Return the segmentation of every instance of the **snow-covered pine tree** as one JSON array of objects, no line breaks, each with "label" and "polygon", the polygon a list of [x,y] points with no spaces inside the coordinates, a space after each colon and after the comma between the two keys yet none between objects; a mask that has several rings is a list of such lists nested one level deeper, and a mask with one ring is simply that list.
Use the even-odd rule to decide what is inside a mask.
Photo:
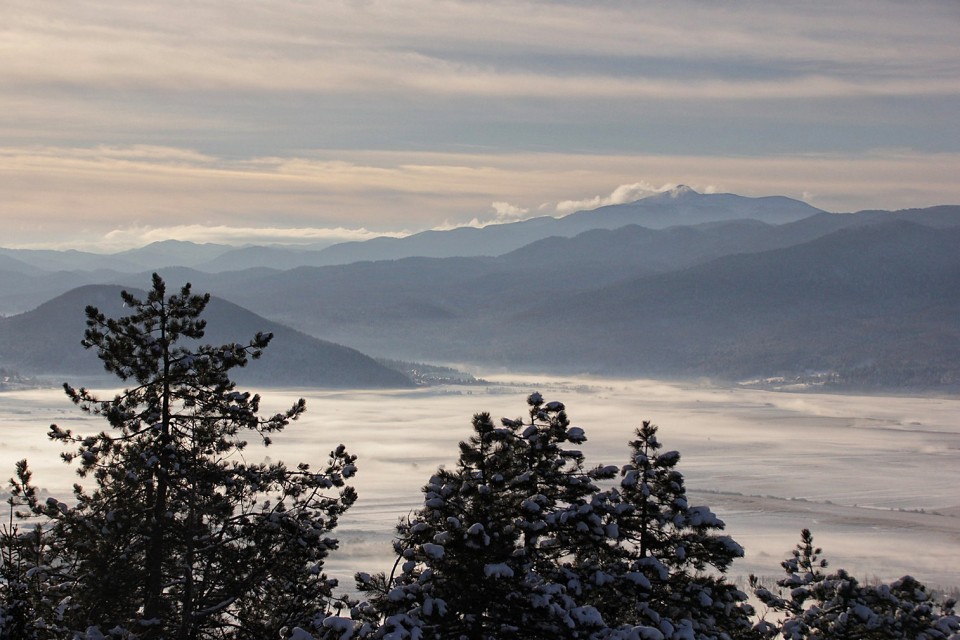
[{"label": "snow-covered pine tree", "polygon": [[366,614],[380,623],[375,637],[408,638],[539,639],[586,638],[605,629],[595,609],[580,600],[580,576],[570,565],[578,547],[594,543],[605,534],[602,506],[593,501],[601,492],[595,480],[613,477],[616,468],[585,470],[579,445],[586,440],[582,429],[571,427],[561,402],[545,402],[538,392],[528,397],[529,421],[505,419],[497,427],[484,412],[473,417],[473,435],[460,445],[460,456],[456,470],[439,469],[424,488],[424,506],[398,527],[396,575],[358,575],[358,587],[371,598]]},{"label": "snow-covered pine tree", "polygon": [[611,627],[622,629],[635,628],[651,637],[709,640],[756,637],[752,629],[753,608],[746,603],[747,595],[725,580],[724,574],[734,559],[743,556],[743,548],[729,536],[721,533],[725,525],[708,507],[688,505],[683,476],[676,468],[681,456],[677,451],[663,451],[657,436],[658,427],[644,420],[631,444],[631,461],[622,468],[620,485],[607,492],[608,510],[617,535],[607,537],[607,544],[597,548],[585,547],[579,562],[582,567],[595,566],[596,576],[584,582],[594,587],[591,600]]},{"label": "snow-covered pine tree", "polygon": [[[33,593],[33,628],[39,637],[60,638],[90,631],[118,637],[187,639],[206,638],[262,639],[299,626],[316,629],[332,605],[335,583],[322,572],[324,558],[338,543],[327,536],[357,496],[345,482],[355,471],[355,458],[338,445],[324,469],[244,462],[247,433],[269,444],[270,437],[306,410],[302,400],[278,415],[260,416],[258,396],[237,390],[229,372],[258,357],[272,336],[259,334],[246,344],[201,345],[205,323],[200,317],[210,297],[191,294],[190,285],[168,297],[163,280],[154,273],[152,289],[142,301],[127,291],[121,295],[132,314],[113,320],[89,306],[83,346],[96,349],[106,368],[131,386],[110,399],[101,399],[86,389],[64,385],[69,398],[85,411],[105,417],[112,429],[86,437],[52,425],[50,438],[75,448],[63,458],[77,464],[80,477],[92,476],[95,486],[91,493],[76,484],[72,505],[52,498],[41,502],[30,485],[26,463],[14,483],[15,494],[41,522],[45,547],[41,558],[29,559],[28,546],[19,546],[18,561],[34,563],[27,574],[52,573],[44,593]],[[49,590],[66,597],[51,611]]]},{"label": "snow-covered pine tree", "polygon": [[10,481],[9,520],[0,529],[0,612],[0,640],[36,640],[41,637],[36,621],[42,619],[55,619],[57,606],[69,594],[69,589],[57,570],[51,564],[51,558],[42,527],[17,522],[18,508],[28,505],[36,496],[36,489],[30,485],[31,475],[24,459],[16,463],[16,476]]},{"label": "snow-covered pine tree", "polygon": [[960,617],[955,614],[953,601],[938,602],[923,584],[908,575],[889,584],[863,585],[842,569],[830,574],[821,571],[829,565],[821,558],[822,550],[814,546],[811,531],[804,529],[791,557],[781,563],[787,575],[777,581],[778,593],[764,587],[751,575],[751,584],[758,599],[777,614],[775,623],[762,621],[756,626],[766,638],[784,638],[788,640],[807,640],[837,638],[854,638],[868,640],[960,640]]}]

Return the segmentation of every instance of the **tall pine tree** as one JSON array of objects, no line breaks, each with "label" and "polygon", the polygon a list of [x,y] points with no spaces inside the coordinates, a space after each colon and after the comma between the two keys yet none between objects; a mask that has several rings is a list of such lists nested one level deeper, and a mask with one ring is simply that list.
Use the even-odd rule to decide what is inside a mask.
[{"label": "tall pine tree", "polygon": [[276,637],[297,627],[319,629],[334,603],[335,582],[323,573],[323,560],[338,543],[328,535],[357,496],[345,482],[355,471],[355,458],[338,445],[324,468],[314,471],[308,464],[252,463],[243,459],[249,434],[266,443],[306,409],[302,399],[285,412],[265,417],[259,413],[260,396],[238,391],[229,373],[259,356],[272,337],[261,333],[245,344],[201,345],[205,323],[200,317],[210,297],[191,294],[190,285],[168,297],[163,280],[155,274],[152,289],[143,300],[126,291],[121,295],[131,314],[115,320],[88,306],[84,347],[96,349],[106,369],[130,386],[110,399],[102,399],[87,389],[65,385],[66,395],[83,410],[106,419],[111,429],[87,437],[53,425],[49,437],[74,448],[62,457],[78,465],[77,473],[94,481],[92,492],[76,484],[71,505],[54,499],[39,501],[24,461],[13,484],[14,499],[39,519],[43,545],[25,535],[8,536],[4,546],[29,576],[45,575],[44,581],[28,599],[33,632],[40,637],[64,637],[90,628],[119,637],[196,639]]},{"label": "tall pine tree", "polygon": [[[689,505],[683,475],[676,469],[681,457],[677,451],[664,451],[657,435],[657,426],[645,420],[630,443],[631,460],[621,468],[619,485],[608,492],[611,518],[618,532],[612,545],[603,547],[605,555],[596,561],[605,577],[594,602],[607,619],[621,628],[637,627],[648,629],[651,637],[717,640],[756,637],[752,627],[753,608],[746,603],[747,595],[725,579],[724,574],[735,559],[743,555],[744,549],[729,536],[722,533],[726,525],[708,507]],[[587,548],[588,556],[596,552]]]}]

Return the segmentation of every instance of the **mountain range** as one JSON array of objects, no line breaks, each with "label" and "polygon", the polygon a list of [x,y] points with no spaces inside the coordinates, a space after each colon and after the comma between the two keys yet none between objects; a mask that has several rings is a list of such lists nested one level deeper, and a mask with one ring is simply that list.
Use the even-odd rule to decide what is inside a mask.
[{"label": "mountain range", "polygon": [[[812,379],[861,388],[912,388],[957,390],[960,380],[960,206],[834,214],[785,197],[747,198],[730,194],[704,194],[682,187],[634,203],[477,229],[466,228],[314,248],[282,246],[238,248],[168,241],[113,255],[0,250],[0,309],[25,312],[0,320],[0,365],[33,372],[68,363],[65,325],[46,333],[38,345],[39,328],[55,324],[53,318],[77,314],[74,345],[82,332],[82,299],[106,290],[77,287],[87,284],[141,286],[157,270],[173,286],[189,280],[197,291],[209,291],[222,300],[210,306],[236,304],[217,318],[249,318],[243,322],[223,322],[236,332],[274,331],[279,346],[286,331],[299,340],[332,341],[381,357],[529,370],[672,377]],[[277,356],[269,377],[278,384],[365,386],[356,375],[334,383],[317,368],[344,369],[330,353],[315,353],[302,342]],[[372,386],[391,384],[371,374]],[[274,377],[286,366],[290,380]]]}]

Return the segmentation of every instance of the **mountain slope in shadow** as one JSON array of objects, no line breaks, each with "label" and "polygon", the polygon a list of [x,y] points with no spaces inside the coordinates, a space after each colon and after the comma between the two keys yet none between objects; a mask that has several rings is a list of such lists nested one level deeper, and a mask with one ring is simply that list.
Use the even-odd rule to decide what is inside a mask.
[{"label": "mountain slope in shadow", "polygon": [[[410,387],[413,383],[401,373],[384,367],[371,358],[353,349],[315,338],[264,318],[226,300],[212,297],[202,317],[208,321],[204,342],[214,344],[249,341],[258,331],[273,333],[273,339],[261,358],[236,372],[235,378],[242,383],[270,386],[361,388]],[[80,343],[85,327],[85,306],[94,305],[109,317],[119,317],[125,313],[120,296],[121,287],[108,285],[89,285],[74,289],[28,312],[0,320],[0,363],[21,373],[67,376],[91,376],[105,373],[94,351],[84,349]],[[146,295],[131,289],[139,297]]]}]

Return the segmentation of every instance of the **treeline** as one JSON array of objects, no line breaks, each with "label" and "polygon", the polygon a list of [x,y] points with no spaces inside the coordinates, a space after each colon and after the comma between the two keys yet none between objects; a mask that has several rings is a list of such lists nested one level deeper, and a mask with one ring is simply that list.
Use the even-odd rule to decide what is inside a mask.
[{"label": "treeline", "polygon": [[115,320],[88,306],[84,346],[96,350],[106,369],[129,386],[111,399],[65,384],[66,395],[84,411],[103,417],[110,427],[96,435],[81,435],[53,424],[49,436],[70,449],[63,457],[94,485],[90,491],[76,484],[71,503],[40,497],[25,459],[11,481],[10,519],[0,534],[0,638],[162,639],[485,639],[702,640],[788,638],[958,638],[960,623],[951,602],[938,602],[923,585],[908,576],[889,585],[863,585],[842,570],[830,573],[806,530],[776,586],[750,585],[763,610],[759,612],[724,574],[743,551],[708,507],[688,504],[677,451],[663,450],[654,425],[645,421],[636,431],[622,466],[588,466],[581,449],[586,432],[570,425],[564,404],[530,394],[525,416],[495,422],[484,412],[473,417],[473,435],[462,443],[456,468],[438,470],[424,486],[424,505],[397,526],[396,563],[381,573],[356,575],[357,598],[336,592],[339,584],[324,573],[324,561],[339,545],[331,533],[358,496],[348,483],[357,470],[356,458],[339,444],[324,466],[247,463],[242,454],[250,437],[266,443],[306,409],[302,399],[280,414],[261,416],[258,396],[236,390],[230,372],[258,358],[272,337],[258,333],[249,343],[185,348],[203,337],[206,296],[193,295],[188,285],[169,297],[164,282],[157,275],[145,299],[122,293],[131,314]]}]

